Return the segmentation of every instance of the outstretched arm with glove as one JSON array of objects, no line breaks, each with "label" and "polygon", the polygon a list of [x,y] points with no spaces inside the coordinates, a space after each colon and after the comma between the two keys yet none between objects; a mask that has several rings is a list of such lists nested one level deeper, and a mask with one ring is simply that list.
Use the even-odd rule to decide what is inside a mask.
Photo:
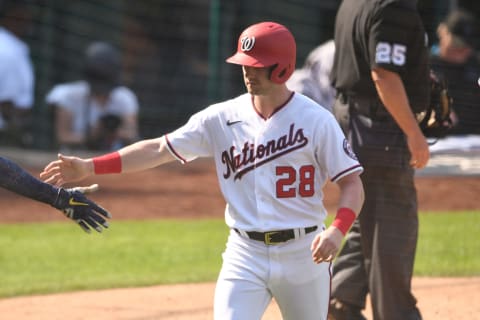
[{"label": "outstretched arm with glove", "polygon": [[110,213],[86,197],[84,193],[92,192],[98,189],[98,185],[93,185],[88,187],[66,188],[59,188],[43,182],[33,176],[13,162],[0,156],[0,186],[8,190],[21,195],[50,205],[63,212],[65,216],[76,222],[85,231],[89,233],[93,228],[100,233],[104,228],[108,228],[108,223],[105,218],[111,218]]}]

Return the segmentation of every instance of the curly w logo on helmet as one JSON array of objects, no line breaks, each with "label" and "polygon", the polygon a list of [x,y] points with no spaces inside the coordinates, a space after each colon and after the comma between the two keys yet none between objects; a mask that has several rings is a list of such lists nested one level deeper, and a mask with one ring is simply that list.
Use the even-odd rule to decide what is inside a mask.
[{"label": "curly w logo on helmet", "polygon": [[253,49],[255,42],[255,37],[250,37],[246,36],[240,40],[241,42],[241,50],[245,52],[245,51],[249,51]]},{"label": "curly w logo on helmet", "polygon": [[244,30],[238,39],[237,49],[236,53],[227,59],[227,62],[244,66],[259,67],[274,67],[271,73],[270,80],[278,84],[284,84],[294,71],[296,58],[296,45],[294,37],[286,27],[280,24],[273,22],[263,22],[251,26]]}]

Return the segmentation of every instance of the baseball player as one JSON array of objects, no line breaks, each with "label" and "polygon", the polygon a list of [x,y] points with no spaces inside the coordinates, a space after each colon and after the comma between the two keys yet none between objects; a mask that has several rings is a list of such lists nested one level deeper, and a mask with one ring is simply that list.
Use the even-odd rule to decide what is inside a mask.
[{"label": "baseball player", "polygon": [[[61,185],[66,182],[79,180],[95,174],[124,173],[149,169],[174,160],[187,163],[199,157],[213,157],[221,191],[226,200],[225,219],[230,231],[215,292],[214,317],[219,320],[238,319],[261,319],[272,298],[276,299],[284,319],[297,320],[327,319],[330,288],[330,263],[337,253],[344,235],[349,229],[362,205],[363,189],[359,175],[363,169],[357,160],[332,114],[305,96],[290,91],[285,84],[295,68],[296,46],[294,37],[285,26],[273,22],[262,22],[249,27],[239,36],[237,52],[226,61],[242,66],[244,83],[248,92],[233,99],[212,105],[192,116],[184,126],[162,137],[138,142],[112,153],[89,159],[59,155],[59,159],[48,164],[40,175],[45,181]],[[327,213],[322,201],[322,188],[327,178],[339,184],[340,192],[339,208],[332,226],[325,228],[324,222]]]},{"label": "baseball player", "polygon": [[54,187],[37,179],[12,161],[0,156],[0,186],[8,190],[32,199],[38,201],[46,203],[60,210],[69,218],[75,221],[85,232],[90,233],[92,228],[101,233],[103,227],[108,229],[108,223],[104,218],[111,218],[109,212],[104,209],[85,197],[83,193],[92,192],[97,190],[98,186],[94,185],[87,187],[80,187],[68,189]]}]

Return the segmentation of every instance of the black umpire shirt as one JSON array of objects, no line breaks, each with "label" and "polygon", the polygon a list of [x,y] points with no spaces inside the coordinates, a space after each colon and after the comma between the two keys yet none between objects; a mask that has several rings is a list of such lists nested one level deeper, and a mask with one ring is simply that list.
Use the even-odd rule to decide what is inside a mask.
[{"label": "black umpire shirt", "polygon": [[344,0],[341,5],[337,14],[335,32],[335,44],[336,48],[331,80],[337,91],[350,95],[371,98],[378,97],[371,75],[371,70],[377,66],[399,74],[404,84],[409,101],[414,113],[422,112],[429,102],[429,92],[428,39],[420,16],[416,8],[416,0]]}]

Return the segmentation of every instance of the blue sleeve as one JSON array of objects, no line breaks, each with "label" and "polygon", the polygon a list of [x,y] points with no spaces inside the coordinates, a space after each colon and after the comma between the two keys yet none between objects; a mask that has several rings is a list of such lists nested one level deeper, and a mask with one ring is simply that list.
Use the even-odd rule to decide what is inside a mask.
[{"label": "blue sleeve", "polygon": [[10,191],[41,202],[52,205],[57,197],[58,191],[59,189],[36,178],[13,162],[0,156],[0,186]]}]

